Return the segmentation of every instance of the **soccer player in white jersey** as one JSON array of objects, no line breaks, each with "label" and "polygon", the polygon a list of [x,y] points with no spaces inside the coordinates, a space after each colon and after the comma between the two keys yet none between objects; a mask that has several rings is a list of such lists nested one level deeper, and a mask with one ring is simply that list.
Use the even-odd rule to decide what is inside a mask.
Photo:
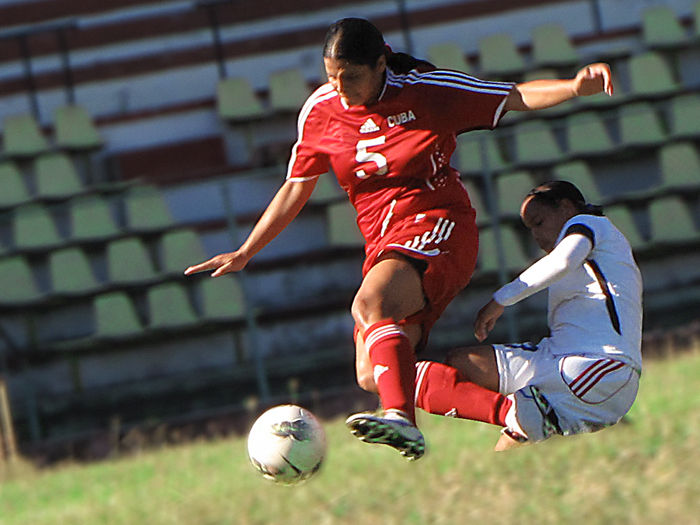
[{"label": "soccer player in white jersey", "polygon": [[550,107],[575,97],[613,91],[609,66],[595,63],[582,69],[573,79],[536,81],[519,84],[485,81],[455,71],[441,70],[405,54],[391,52],[378,29],[366,20],[350,18],[333,23],[328,32],[322,53],[329,82],[314,92],[299,112],[298,139],[292,151],[286,180],[242,246],[234,252],[222,254],[186,270],[186,274],[211,270],[214,277],[244,268],[250,259],[288,225],[306,203],[319,177],[332,170],[358,213],[357,222],[366,241],[363,280],[350,309],[355,320],[356,366],[358,383],[363,389],[378,393],[384,410],[380,413],[354,415],[346,422],[355,436],[364,441],[391,445],[409,459],[422,457],[425,439],[415,424],[414,388],[416,352],[425,346],[431,328],[452,299],[468,284],[476,263],[478,236],[474,211],[457,172],[449,164],[458,134],[475,129],[492,129],[507,110],[523,111]]},{"label": "soccer player in white jersey", "polygon": [[631,407],[636,396],[641,372],[642,281],[628,241],[606,217],[594,215],[600,210],[586,203],[580,191],[568,181],[553,181],[537,187],[528,194],[521,207],[521,217],[540,247],[548,254],[493,294],[493,298],[479,313],[475,322],[475,336],[483,342],[506,307],[546,288],[549,292],[548,323],[551,334],[535,344],[494,345],[460,349],[452,352],[447,361],[451,366],[423,361],[417,364],[417,405],[432,413],[488,422],[502,426],[504,430],[495,450],[504,450],[525,442],[538,443],[554,434],[569,435],[596,431],[618,422]]}]

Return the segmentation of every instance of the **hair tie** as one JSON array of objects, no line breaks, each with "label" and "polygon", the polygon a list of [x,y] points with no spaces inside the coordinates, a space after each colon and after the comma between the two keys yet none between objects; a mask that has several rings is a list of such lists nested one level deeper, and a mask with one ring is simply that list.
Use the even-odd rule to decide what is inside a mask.
[{"label": "hair tie", "polygon": [[598,216],[602,216],[604,215],[602,206],[588,203],[585,205],[586,209],[586,213],[592,215]]},{"label": "hair tie", "polygon": [[392,49],[389,45],[385,43],[384,45],[385,49],[385,55],[389,56],[393,54],[394,54]]}]

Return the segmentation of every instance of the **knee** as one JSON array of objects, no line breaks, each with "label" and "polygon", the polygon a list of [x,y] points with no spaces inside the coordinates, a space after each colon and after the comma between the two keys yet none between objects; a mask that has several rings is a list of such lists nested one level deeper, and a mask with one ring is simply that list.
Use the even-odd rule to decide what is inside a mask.
[{"label": "knee", "polygon": [[381,307],[382,301],[374,291],[360,290],[354,298],[351,308],[351,314],[356,324],[364,329],[371,324],[373,319],[376,318],[381,311]]},{"label": "knee", "polygon": [[371,393],[379,393],[371,370],[357,370],[357,382],[360,387],[364,390]]}]

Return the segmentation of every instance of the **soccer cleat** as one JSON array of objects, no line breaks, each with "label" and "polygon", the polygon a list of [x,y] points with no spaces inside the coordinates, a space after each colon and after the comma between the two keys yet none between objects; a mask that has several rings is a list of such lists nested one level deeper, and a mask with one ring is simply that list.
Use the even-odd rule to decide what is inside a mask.
[{"label": "soccer cleat", "polygon": [[365,412],[356,414],[349,417],[345,422],[353,435],[362,441],[368,443],[389,445],[399,451],[407,460],[414,461],[423,456],[425,449],[424,437],[419,429],[405,417],[395,411],[386,411],[377,413]]}]

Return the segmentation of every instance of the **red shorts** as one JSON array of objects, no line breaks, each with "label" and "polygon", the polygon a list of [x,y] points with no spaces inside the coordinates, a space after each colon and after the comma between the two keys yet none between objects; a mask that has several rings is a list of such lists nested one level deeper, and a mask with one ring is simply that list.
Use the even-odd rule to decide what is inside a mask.
[{"label": "red shorts", "polygon": [[420,311],[403,320],[400,324],[421,324],[423,333],[422,340],[417,350],[421,350],[425,346],[430,330],[448,305],[469,282],[475,269],[478,250],[478,232],[475,220],[475,212],[469,205],[446,207],[417,212],[409,210],[395,210],[383,235],[375,242],[366,244],[366,257],[363,267],[363,277],[380,259],[381,255],[395,251],[420,262],[419,267],[425,265],[422,275],[423,289],[427,305]]}]

